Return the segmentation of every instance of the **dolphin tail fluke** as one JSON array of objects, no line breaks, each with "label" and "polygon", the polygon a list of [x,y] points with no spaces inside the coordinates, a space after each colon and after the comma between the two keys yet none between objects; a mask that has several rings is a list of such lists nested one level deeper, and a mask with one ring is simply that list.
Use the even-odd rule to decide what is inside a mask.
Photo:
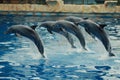
[{"label": "dolphin tail fluke", "polygon": [[111,57],[116,55],[113,53],[109,53],[110,58]]}]

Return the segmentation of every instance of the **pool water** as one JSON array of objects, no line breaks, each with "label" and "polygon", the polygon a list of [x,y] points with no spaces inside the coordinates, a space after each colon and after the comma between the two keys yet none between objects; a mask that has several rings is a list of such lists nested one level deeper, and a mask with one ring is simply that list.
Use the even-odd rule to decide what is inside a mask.
[{"label": "pool water", "polygon": [[64,37],[56,33],[52,34],[49,34],[45,28],[37,28],[36,30],[40,36],[43,41],[45,49],[45,55],[48,57],[45,59],[41,58],[41,56],[33,42],[28,39],[24,37],[20,38],[12,34],[11,35],[7,35],[3,34],[6,29],[12,25],[17,24],[31,25],[36,24],[41,22],[39,21],[50,20],[55,20],[64,19],[64,16],[54,16],[52,17],[48,16],[42,17],[44,16],[30,16],[10,15],[0,15],[0,80],[120,80],[120,19],[116,18],[117,19],[111,18],[90,18],[95,21],[104,22],[108,24],[105,28],[105,29],[109,36],[112,47],[113,52],[117,56],[113,57],[109,57],[101,42],[98,40],[94,40],[83,30],[84,35],[86,39],[88,51],[86,51],[82,50],[77,38],[73,36],[75,44],[78,47],[75,49],[73,49]]}]

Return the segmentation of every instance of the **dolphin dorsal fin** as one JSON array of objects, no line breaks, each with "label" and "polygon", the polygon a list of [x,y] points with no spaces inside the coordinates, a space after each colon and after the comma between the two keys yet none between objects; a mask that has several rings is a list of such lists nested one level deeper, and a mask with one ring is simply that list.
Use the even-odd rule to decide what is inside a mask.
[{"label": "dolphin dorsal fin", "polygon": [[106,26],[108,25],[106,24],[99,24],[99,25],[102,29]]},{"label": "dolphin dorsal fin", "polygon": [[87,17],[83,17],[84,20],[90,19]]},{"label": "dolphin dorsal fin", "polygon": [[39,25],[34,25],[30,26],[34,31],[35,29],[35,28]]},{"label": "dolphin dorsal fin", "polygon": [[15,33],[16,36],[22,38],[22,37],[19,33]]}]

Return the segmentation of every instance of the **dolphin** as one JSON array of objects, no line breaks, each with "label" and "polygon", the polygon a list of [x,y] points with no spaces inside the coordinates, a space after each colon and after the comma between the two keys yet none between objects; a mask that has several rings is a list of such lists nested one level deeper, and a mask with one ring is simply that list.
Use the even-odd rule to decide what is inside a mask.
[{"label": "dolphin", "polygon": [[58,29],[57,30],[55,26],[52,26],[57,22],[55,21],[44,21],[46,22],[42,22],[39,26],[40,27],[45,27],[49,33],[53,34],[53,32],[59,33],[60,34],[64,36],[68,41],[71,45],[72,48],[76,48],[76,45],[75,47],[74,42],[71,34],[68,32],[64,30],[65,31],[62,31]]},{"label": "dolphin", "polygon": [[58,20],[60,21],[56,21],[56,24],[55,22],[54,27],[57,27],[54,29],[57,29],[58,31],[58,29],[62,31],[68,31],[68,32],[73,34],[74,35],[78,38],[81,45],[84,50],[88,50],[86,49],[86,45],[85,40],[80,28],[78,27],[76,27],[78,26],[73,23],[69,21],[63,20]]},{"label": "dolphin", "polygon": [[[73,16],[69,16],[64,19],[65,20],[72,22],[77,25],[77,23],[81,22],[79,21],[89,20],[91,20],[86,17],[82,18]],[[95,36],[88,31],[86,28],[85,31],[95,40],[96,40]],[[104,27],[108,25],[100,23],[99,22],[100,27],[104,28]],[[81,28],[81,26],[77,26],[80,28]]]},{"label": "dolphin", "polygon": [[21,35],[28,38],[34,42],[34,43],[37,47],[37,48],[41,54],[43,58],[44,57],[45,59],[44,51],[44,47],[42,41],[39,36],[38,33],[33,29],[35,28],[31,29],[33,28],[25,25],[14,25],[10,27],[9,27],[5,33],[5,34],[9,34],[14,33],[16,35]]},{"label": "dolphin", "polygon": [[104,46],[106,50],[109,54],[109,56],[114,56],[116,55],[112,53],[112,49],[111,44],[105,31],[104,28],[106,25],[102,24],[103,25],[100,25],[91,20],[84,20],[77,23],[77,24],[82,26],[82,28],[83,26],[85,30],[90,34],[95,36],[96,37],[101,41]]}]

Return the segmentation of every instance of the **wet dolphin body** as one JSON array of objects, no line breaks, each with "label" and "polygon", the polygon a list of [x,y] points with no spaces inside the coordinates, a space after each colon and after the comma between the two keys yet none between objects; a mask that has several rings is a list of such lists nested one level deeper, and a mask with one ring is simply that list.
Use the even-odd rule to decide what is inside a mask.
[{"label": "wet dolphin body", "polygon": [[105,48],[107,51],[108,53],[109,51],[109,56],[115,56],[112,52],[112,50],[110,42],[106,33],[103,28],[105,27],[105,25],[101,25],[101,26],[98,24],[90,20],[85,20],[78,22],[78,26],[79,25],[83,26],[88,33],[93,35],[97,37],[103,44]]},{"label": "wet dolphin body", "polygon": [[83,18],[73,16],[69,16],[64,19],[65,20],[75,23],[79,22],[85,19]]},{"label": "wet dolphin body", "polygon": [[[69,16],[64,19],[65,20],[72,22],[77,25],[78,22],[89,19],[87,18],[82,18],[73,16]],[[92,36],[93,39],[95,39],[95,36],[90,33],[85,29],[86,32],[91,36]],[[81,28],[81,26],[77,26],[80,28]]]},{"label": "wet dolphin body", "polygon": [[69,21],[63,20],[59,20],[58,22],[57,20],[54,26],[56,27],[56,29],[62,30],[60,31],[64,31],[64,30],[69,32],[76,36],[78,38],[81,45],[84,50],[88,50],[86,49],[86,45],[84,37],[80,29],[81,28],[79,28],[73,23]]},{"label": "wet dolphin body", "polygon": [[44,47],[42,42],[39,36],[35,30],[28,26],[22,25],[14,25],[9,28],[8,29],[5,33],[8,34],[15,33],[17,36],[18,34],[28,38],[34,42],[42,56],[42,57],[46,57],[44,55]]},{"label": "wet dolphin body", "polygon": [[48,32],[52,34],[53,34],[53,32],[59,33],[60,34],[64,36],[68,41],[71,45],[72,48],[76,48],[74,44],[73,38],[72,37],[70,33],[64,30],[65,31],[62,31],[58,29],[56,29],[53,25],[57,22],[55,21],[45,21],[47,22],[42,22],[39,26],[39,27],[43,27],[47,28]]},{"label": "wet dolphin body", "polygon": [[111,45],[106,33],[103,28],[107,25],[105,24],[98,24],[86,18],[82,18],[72,16],[66,17],[65,20],[70,21],[77,25],[77,24],[82,25],[79,27],[84,26],[86,32],[90,35],[95,39],[96,36],[103,44],[105,48],[109,53],[109,56],[115,56],[111,51]]}]

